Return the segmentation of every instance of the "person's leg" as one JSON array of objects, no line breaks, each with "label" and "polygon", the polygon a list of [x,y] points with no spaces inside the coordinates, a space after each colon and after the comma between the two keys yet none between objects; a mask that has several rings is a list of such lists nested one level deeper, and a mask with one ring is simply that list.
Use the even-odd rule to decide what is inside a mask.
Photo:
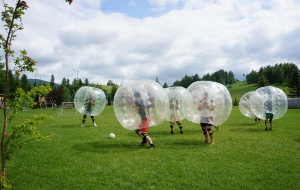
[{"label": "person's leg", "polygon": [[96,127],[97,125],[95,122],[95,120],[94,116],[90,116],[92,120],[94,126]]},{"label": "person's leg", "polygon": [[183,129],[182,122],[180,121],[176,121],[177,125],[178,125],[180,130],[180,134],[184,134],[183,133],[182,127]]},{"label": "person's leg", "polygon": [[266,113],[265,126],[266,126],[265,130],[268,130],[268,125],[269,119],[269,115],[270,114]]},{"label": "person's leg", "polygon": [[174,134],[173,128],[174,124],[174,122],[170,121],[170,126],[171,134]]},{"label": "person's leg", "polygon": [[[208,131],[207,131],[205,126],[201,126],[202,128],[203,134],[205,138],[205,142],[208,142]],[[202,124],[201,123],[201,125],[202,125]]]},{"label": "person's leg", "polygon": [[140,129],[136,129],[135,131],[137,135],[141,137],[142,138],[142,142],[138,145],[143,146],[146,144],[147,144],[147,142],[146,137],[142,136],[140,132]]},{"label": "person's leg", "polygon": [[270,130],[272,130],[273,122],[273,114],[271,114],[270,117],[269,121],[270,125],[269,131]]},{"label": "person's leg", "polygon": [[153,143],[152,138],[151,140],[150,136],[147,135],[148,129],[148,121],[146,120],[147,121],[143,121],[143,125],[142,125],[143,127],[139,132],[140,135],[144,137],[142,138],[147,140],[146,141],[150,144],[150,146],[149,148],[151,149],[156,148],[154,144]]},{"label": "person's leg", "polygon": [[214,139],[213,132],[211,128],[211,126],[208,126],[206,127],[211,140],[210,143],[210,144],[214,144]]},{"label": "person's leg", "polygon": [[81,127],[84,127],[85,122],[87,115],[84,115],[82,120],[82,124]]}]

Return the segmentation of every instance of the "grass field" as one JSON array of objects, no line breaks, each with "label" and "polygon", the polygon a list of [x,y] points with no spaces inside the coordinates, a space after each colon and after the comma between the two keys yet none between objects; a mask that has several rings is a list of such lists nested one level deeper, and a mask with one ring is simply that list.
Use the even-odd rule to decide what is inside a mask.
[{"label": "grass field", "polygon": [[[114,115],[113,107],[106,107],[103,113],[95,118],[99,127],[93,127],[90,119],[87,120],[84,128],[80,128],[81,120],[81,115],[57,117],[58,110],[32,110],[20,113],[15,120],[16,123],[21,119],[28,118],[35,114],[45,113],[53,116],[38,127],[43,135],[52,135],[52,141],[36,142],[26,145],[14,154],[12,160],[8,161],[7,178],[14,189],[22,189],[26,190],[35,189],[120,189],[300,189],[300,110],[289,110],[283,118],[274,121],[274,131],[264,131],[264,125],[254,125],[254,121],[243,116],[235,106],[229,118],[220,128],[217,132],[214,128],[215,140],[215,145],[209,145],[203,142],[204,138],[200,126],[184,121],[184,134],[179,134],[179,129],[175,128],[175,135],[170,135],[167,121],[159,126],[150,128],[149,134],[158,148],[151,150],[137,145],[141,140],[134,132],[121,127]],[[108,135],[112,132],[116,134],[116,139],[109,139]]]}]

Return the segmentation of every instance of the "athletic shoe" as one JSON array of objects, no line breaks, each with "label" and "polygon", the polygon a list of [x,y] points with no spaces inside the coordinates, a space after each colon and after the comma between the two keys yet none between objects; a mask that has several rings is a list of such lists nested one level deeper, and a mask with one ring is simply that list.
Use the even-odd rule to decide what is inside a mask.
[{"label": "athletic shoe", "polygon": [[93,125],[96,127],[97,127],[97,125],[94,121]]},{"label": "athletic shoe", "polygon": [[269,130],[272,130],[272,127],[270,127]]},{"label": "athletic shoe", "polygon": [[265,130],[266,132],[268,129],[268,127],[266,127]]},{"label": "athletic shoe", "polygon": [[148,141],[144,141],[144,140],[138,145],[143,146],[148,143],[146,142]]},{"label": "athletic shoe", "polygon": [[150,145],[149,149],[153,149],[157,147],[153,144],[151,145]]},{"label": "athletic shoe", "polygon": [[170,131],[172,132],[170,133],[174,135],[174,131]]},{"label": "athletic shoe", "polygon": [[84,124],[82,124],[81,127],[84,127]]},{"label": "athletic shoe", "polygon": [[206,143],[208,143],[208,140],[203,141]]},{"label": "athletic shoe", "polygon": [[183,131],[180,131],[180,134],[183,134]]},{"label": "athletic shoe", "polygon": [[215,127],[218,132],[218,126],[215,126]]}]

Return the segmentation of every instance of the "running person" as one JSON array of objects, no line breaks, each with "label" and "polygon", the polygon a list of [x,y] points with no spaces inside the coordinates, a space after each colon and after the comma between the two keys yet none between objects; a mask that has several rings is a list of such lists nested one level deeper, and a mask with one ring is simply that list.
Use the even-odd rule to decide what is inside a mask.
[{"label": "running person", "polygon": [[141,119],[141,122],[138,129],[135,130],[138,135],[143,139],[141,143],[139,144],[142,146],[148,143],[150,144],[150,149],[156,148],[151,139],[150,136],[147,135],[149,124],[148,119],[146,113],[146,107],[144,104],[144,102],[139,92],[135,92],[134,94],[135,102],[134,100],[135,108],[136,112],[140,115]]},{"label": "running person", "polygon": [[[273,110],[272,99],[271,101],[272,97],[270,96],[269,98],[264,104],[266,112],[265,116],[266,116],[265,124],[266,126],[265,130],[272,130],[273,122],[272,122],[274,114],[273,116]],[[268,121],[270,124],[270,128],[268,128]]]},{"label": "running person", "polygon": [[214,139],[213,132],[211,128],[213,125],[213,121],[212,112],[214,109],[214,104],[212,100],[209,100],[207,91],[206,93],[205,91],[202,96],[202,99],[199,101],[198,110],[201,111],[200,116],[200,124],[202,128],[203,133],[205,138],[205,142],[208,142],[208,135],[209,135],[211,140],[210,143],[210,144],[214,144]]},{"label": "running person", "polygon": [[82,124],[81,127],[84,127],[85,121],[88,114],[89,114],[92,120],[94,126],[96,127],[98,125],[95,123],[95,119],[93,115],[92,114],[93,107],[95,106],[95,101],[91,92],[89,96],[85,101],[85,112],[82,120]]},{"label": "running person", "polygon": [[170,101],[170,124],[171,134],[174,134],[173,127],[175,123],[175,121],[178,126],[179,126],[180,130],[180,134],[183,134],[181,117],[180,114],[180,105],[178,101],[175,97],[172,97]]}]

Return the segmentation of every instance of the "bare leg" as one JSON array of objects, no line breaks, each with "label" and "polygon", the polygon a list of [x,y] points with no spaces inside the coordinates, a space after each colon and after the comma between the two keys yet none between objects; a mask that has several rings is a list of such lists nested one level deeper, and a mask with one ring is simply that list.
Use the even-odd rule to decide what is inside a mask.
[{"label": "bare leg", "polygon": [[210,144],[214,144],[214,137],[213,132],[211,128],[212,127],[207,127],[208,134],[209,134],[211,142],[210,140]]}]

